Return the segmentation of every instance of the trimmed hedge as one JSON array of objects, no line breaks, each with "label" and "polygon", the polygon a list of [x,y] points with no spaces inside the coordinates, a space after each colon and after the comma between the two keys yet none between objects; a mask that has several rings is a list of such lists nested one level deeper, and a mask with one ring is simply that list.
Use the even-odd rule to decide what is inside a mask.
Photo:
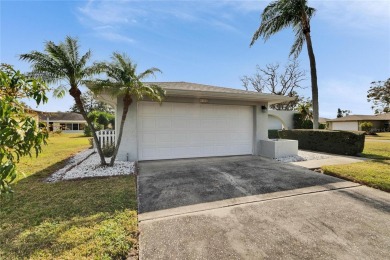
[{"label": "trimmed hedge", "polygon": [[324,152],[336,154],[349,155],[355,155],[362,152],[364,148],[364,144],[365,138],[364,132],[339,131],[319,130],[299,129],[294,130],[278,130],[279,137],[283,139],[287,139],[298,140],[298,148],[300,149]]},{"label": "trimmed hedge", "polygon": [[277,130],[268,130],[268,138],[271,139],[279,139],[278,131],[280,130],[275,129]]}]

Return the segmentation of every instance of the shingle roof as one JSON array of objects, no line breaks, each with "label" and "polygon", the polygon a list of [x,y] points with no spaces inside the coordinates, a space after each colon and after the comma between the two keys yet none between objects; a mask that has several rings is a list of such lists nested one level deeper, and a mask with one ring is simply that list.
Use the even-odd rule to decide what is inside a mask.
[{"label": "shingle roof", "polygon": [[329,119],[326,121],[330,122],[334,122],[353,121],[361,121],[368,120],[366,121],[384,120],[390,120],[390,113],[385,113],[387,114],[371,115],[349,115],[344,117],[332,119]]},{"label": "shingle roof", "polygon": [[46,121],[49,116],[49,121],[85,121],[82,115],[78,113],[70,112],[39,112],[39,120],[44,121]]},{"label": "shingle roof", "polygon": [[213,92],[230,93],[234,93],[251,94],[249,93],[255,94],[259,94],[259,92],[252,91],[248,91],[241,89],[228,88],[224,87],[220,87],[208,85],[195,83],[185,82],[147,82],[147,84],[155,84],[166,90],[183,90],[204,91]]}]

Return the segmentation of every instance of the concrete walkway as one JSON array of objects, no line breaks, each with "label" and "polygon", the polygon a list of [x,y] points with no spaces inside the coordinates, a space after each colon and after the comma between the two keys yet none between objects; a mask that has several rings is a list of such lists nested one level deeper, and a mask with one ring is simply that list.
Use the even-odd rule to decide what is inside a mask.
[{"label": "concrete walkway", "polygon": [[138,180],[139,198],[140,259],[338,259],[386,259],[390,254],[390,197],[387,193],[329,176],[317,173],[289,164],[252,156],[203,159],[141,162]]},{"label": "concrete walkway", "polygon": [[304,167],[308,169],[316,169],[320,168],[324,166],[335,165],[347,164],[365,161],[370,159],[359,157],[348,156],[336,155],[331,155],[331,158],[315,160],[302,161],[298,162],[292,162],[291,164],[298,166]]}]

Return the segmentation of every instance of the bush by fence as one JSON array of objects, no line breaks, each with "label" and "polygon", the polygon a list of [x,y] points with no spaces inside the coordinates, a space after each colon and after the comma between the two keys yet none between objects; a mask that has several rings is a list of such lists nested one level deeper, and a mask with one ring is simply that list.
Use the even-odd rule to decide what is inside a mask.
[{"label": "bush by fence", "polygon": [[299,129],[295,130],[278,130],[279,137],[283,139],[287,139],[298,140],[298,145],[299,149],[317,151],[337,154],[350,155],[355,155],[362,152],[364,148],[364,144],[365,138],[364,132],[335,131],[321,130],[314,130]]}]

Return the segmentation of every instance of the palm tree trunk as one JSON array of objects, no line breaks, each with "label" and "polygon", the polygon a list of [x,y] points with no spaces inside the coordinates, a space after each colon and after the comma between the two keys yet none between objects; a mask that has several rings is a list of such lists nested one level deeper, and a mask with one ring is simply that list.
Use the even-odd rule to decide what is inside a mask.
[{"label": "palm tree trunk", "polygon": [[97,147],[96,146],[101,162],[102,166],[107,164],[101,148],[96,134],[96,130],[93,125],[91,120],[87,117],[86,111],[84,109],[83,103],[81,99],[81,91],[76,87],[72,87],[69,91],[70,95],[74,98],[76,105],[78,108],[83,117],[86,121],[92,132],[93,138]]},{"label": "palm tree trunk", "polygon": [[317,78],[316,63],[314,53],[311,40],[310,32],[305,33],[306,40],[306,44],[307,46],[310,63],[311,78],[312,92],[313,113],[313,129],[318,129],[319,114],[319,110],[318,89]]},{"label": "palm tree trunk", "polygon": [[123,130],[125,121],[127,116],[129,106],[131,105],[132,101],[132,99],[130,95],[125,95],[123,98],[123,109],[120,126],[119,130],[118,137],[114,152],[109,164],[109,166],[113,166],[117,155],[118,153],[122,137]]}]

